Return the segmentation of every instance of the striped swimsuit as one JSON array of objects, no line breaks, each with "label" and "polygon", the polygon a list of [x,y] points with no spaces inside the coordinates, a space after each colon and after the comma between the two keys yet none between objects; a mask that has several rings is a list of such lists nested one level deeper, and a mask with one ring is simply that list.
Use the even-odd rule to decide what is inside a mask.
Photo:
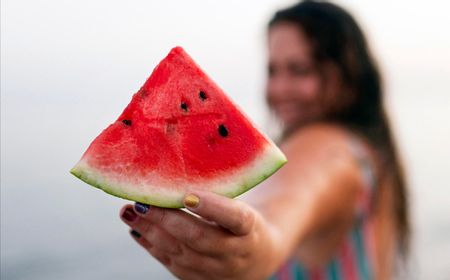
[{"label": "striped swimsuit", "polygon": [[371,197],[376,184],[376,179],[373,166],[367,154],[359,141],[353,138],[350,142],[350,148],[359,164],[364,180],[365,189],[357,207],[354,225],[336,252],[334,256],[325,266],[314,269],[307,269],[295,259],[289,259],[269,280],[290,280],[294,279],[321,280],[338,280],[343,279],[347,280],[360,279],[364,280],[369,279],[374,279],[373,262],[373,255],[374,249],[372,224],[367,217],[369,210]]}]

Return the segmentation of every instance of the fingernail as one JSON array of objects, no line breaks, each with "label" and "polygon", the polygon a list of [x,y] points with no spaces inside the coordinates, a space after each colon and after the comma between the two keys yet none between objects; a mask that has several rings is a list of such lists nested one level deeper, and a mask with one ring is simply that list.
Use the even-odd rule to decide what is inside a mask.
[{"label": "fingernail", "polygon": [[145,214],[147,213],[149,209],[149,205],[143,204],[138,202],[136,203],[135,203],[134,207],[137,212],[141,214]]},{"label": "fingernail", "polygon": [[136,238],[140,238],[141,236],[141,234],[135,230],[133,230],[129,233],[132,233],[130,234]]},{"label": "fingernail", "polygon": [[124,219],[130,222],[132,222],[136,219],[137,215],[136,214],[132,209],[128,208],[123,212],[122,216]]},{"label": "fingernail", "polygon": [[200,201],[198,196],[192,194],[188,194],[184,199],[184,205],[188,207],[193,208],[197,207]]}]

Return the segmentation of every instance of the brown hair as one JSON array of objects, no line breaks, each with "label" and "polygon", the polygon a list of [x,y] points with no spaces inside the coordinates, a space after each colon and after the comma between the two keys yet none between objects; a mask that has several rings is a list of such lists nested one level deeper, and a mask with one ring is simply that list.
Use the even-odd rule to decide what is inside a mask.
[{"label": "brown hair", "polygon": [[313,46],[314,57],[319,66],[330,62],[338,67],[344,83],[352,95],[352,102],[343,109],[331,112],[325,117],[326,121],[337,123],[349,128],[361,135],[374,147],[380,160],[379,164],[383,167],[379,175],[375,199],[382,193],[379,188],[388,187],[393,189],[387,190],[392,196],[392,206],[394,217],[394,225],[400,252],[403,253],[407,251],[409,241],[410,231],[406,185],[401,164],[396,149],[386,113],[383,104],[382,82],[378,68],[369,50],[364,35],[356,22],[350,14],[336,5],[326,2],[304,1],[286,9],[278,11],[269,22],[269,28],[278,23],[291,23],[297,25],[306,35]]}]

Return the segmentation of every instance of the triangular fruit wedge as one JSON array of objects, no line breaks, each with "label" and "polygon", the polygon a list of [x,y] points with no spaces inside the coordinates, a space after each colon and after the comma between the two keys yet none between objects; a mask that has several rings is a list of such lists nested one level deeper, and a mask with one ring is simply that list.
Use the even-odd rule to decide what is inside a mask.
[{"label": "triangular fruit wedge", "polygon": [[268,177],[277,170],[286,162],[286,158],[273,142],[261,133],[215,83],[210,79],[181,47],[175,47],[159,64],[139,91],[135,93],[130,103],[116,121],[105,129],[91,144],[81,159],[70,172],[87,183],[113,195],[138,202],[164,207],[174,208],[183,207],[182,198],[191,190],[197,189],[210,191],[230,197],[234,197],[248,190]]}]

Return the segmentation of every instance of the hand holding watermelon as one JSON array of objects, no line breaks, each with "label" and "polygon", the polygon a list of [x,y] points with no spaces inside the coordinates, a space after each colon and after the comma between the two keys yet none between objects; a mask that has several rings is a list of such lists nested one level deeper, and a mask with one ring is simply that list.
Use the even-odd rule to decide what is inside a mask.
[{"label": "hand holding watermelon", "polygon": [[209,192],[195,191],[184,198],[184,206],[200,217],[194,216],[181,210],[158,208],[137,203],[134,207],[130,204],[123,207],[121,213],[122,220],[133,229],[131,233],[140,245],[163,264],[175,275],[181,279],[260,279],[273,269],[273,263],[272,256],[276,255],[276,240],[274,232],[263,219],[260,214],[248,205],[240,201],[231,199]]},{"label": "hand holding watermelon", "polygon": [[[176,275],[184,279],[212,279],[213,274],[217,279],[257,279],[275,269],[270,263],[275,248],[274,235],[258,213],[245,203],[230,199],[253,187],[270,176],[287,162],[285,156],[272,141],[256,128],[244,114],[180,47],[175,47],[159,64],[116,121],[104,130],[91,144],[79,162],[70,172],[82,180],[113,195],[138,202],[134,207],[127,205],[122,209],[121,218],[133,229],[132,234],[140,244]],[[186,207],[198,216],[192,215],[182,210],[164,208],[175,208]],[[262,267],[255,270],[255,264]]]}]

